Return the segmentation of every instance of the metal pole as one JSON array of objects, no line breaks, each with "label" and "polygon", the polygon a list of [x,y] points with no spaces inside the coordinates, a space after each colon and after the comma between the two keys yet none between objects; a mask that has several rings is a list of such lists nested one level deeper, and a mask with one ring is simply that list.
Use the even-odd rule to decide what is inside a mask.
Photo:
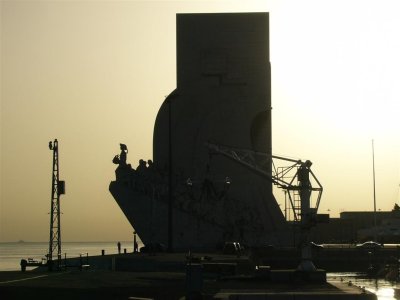
[{"label": "metal pole", "polygon": [[62,266],[61,265],[61,256],[62,258],[61,249],[61,233],[60,214],[60,200],[59,181],[59,157],[58,146],[58,142],[59,141],[55,140],[56,147],[57,157],[56,164],[57,192],[57,199],[56,197],[57,205],[57,229],[58,227],[57,236],[57,251],[58,263],[58,267]]},{"label": "metal pole", "polygon": [[377,227],[376,212],[376,195],[375,178],[375,169],[374,152],[374,141],[372,138],[372,151],[373,169],[373,192],[374,210],[374,240],[377,241],[377,230],[376,225]]},{"label": "metal pole", "polygon": [[285,220],[288,221],[287,216],[287,192],[288,191],[284,190],[285,200],[285,215],[284,213],[285,217]]},{"label": "metal pole", "polygon": [[50,217],[50,229],[49,234],[50,232],[49,240],[48,262],[52,262],[53,258],[52,256],[53,250],[53,230],[54,210],[54,197],[55,183],[54,164],[56,159],[56,155],[54,147],[51,143],[49,143],[49,147],[53,152],[52,171],[52,178],[51,197]]}]

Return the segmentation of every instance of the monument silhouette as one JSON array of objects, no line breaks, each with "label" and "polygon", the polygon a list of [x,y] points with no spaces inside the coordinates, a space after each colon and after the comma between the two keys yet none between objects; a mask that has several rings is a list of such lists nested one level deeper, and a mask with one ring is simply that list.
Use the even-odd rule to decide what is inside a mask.
[{"label": "monument silhouette", "polygon": [[[247,245],[284,244],[288,242],[289,229],[282,213],[272,193],[272,182],[240,164],[214,152],[206,144],[211,143],[266,153],[267,157],[272,155],[271,126],[271,81],[269,55],[269,13],[217,13],[213,14],[177,14],[177,88],[166,97],[159,110],[154,126],[152,175],[126,166],[124,161],[127,151],[121,150],[116,171],[117,180],[110,183],[110,191],[144,244],[160,243],[174,249],[214,249],[226,241],[238,241]],[[266,173],[271,173],[271,162],[264,165]]]}]

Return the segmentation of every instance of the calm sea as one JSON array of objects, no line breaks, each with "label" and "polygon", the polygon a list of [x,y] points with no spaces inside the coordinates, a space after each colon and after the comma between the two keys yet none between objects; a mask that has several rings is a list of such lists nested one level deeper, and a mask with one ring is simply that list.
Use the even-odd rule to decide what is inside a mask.
[{"label": "calm sea", "polygon": [[[11,242],[9,243],[0,243],[0,271],[20,270],[20,260],[23,259],[32,258],[40,261],[47,254],[49,245],[48,242]],[[84,254],[88,253],[89,256],[100,255],[103,249],[106,254],[113,254],[118,253],[117,241],[115,242],[62,242],[62,256],[65,252],[68,257],[79,257],[80,254],[84,253]],[[121,249],[122,253],[126,248],[128,253],[133,251],[133,242],[127,242],[121,241]],[[139,244],[139,248],[143,245]]]}]

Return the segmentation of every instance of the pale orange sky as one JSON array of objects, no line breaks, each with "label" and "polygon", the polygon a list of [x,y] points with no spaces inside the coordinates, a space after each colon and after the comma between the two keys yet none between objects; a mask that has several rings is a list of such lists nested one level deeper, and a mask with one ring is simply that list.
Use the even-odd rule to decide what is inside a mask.
[{"label": "pale orange sky", "polygon": [[175,88],[175,14],[199,12],[242,12],[263,11],[270,12],[270,34],[272,77],[273,135],[273,154],[313,160],[313,169],[324,187],[320,213],[326,213],[328,209],[336,217],[342,210],[373,210],[371,139],[375,141],[377,209],[390,210],[399,201],[400,167],[400,24],[397,1],[298,1],[281,0],[277,1],[63,1],[1,1],[1,174],[0,241],[48,241],[52,156],[47,143],[57,137],[60,148],[60,178],[66,181],[66,195],[61,196],[62,224],[62,241],[111,241],[132,239],[132,228],[108,191],[109,182],[114,179],[113,156],[119,152],[119,142],[127,143],[129,149],[128,160],[135,168],[140,158],[151,159],[153,124],[162,100]]}]

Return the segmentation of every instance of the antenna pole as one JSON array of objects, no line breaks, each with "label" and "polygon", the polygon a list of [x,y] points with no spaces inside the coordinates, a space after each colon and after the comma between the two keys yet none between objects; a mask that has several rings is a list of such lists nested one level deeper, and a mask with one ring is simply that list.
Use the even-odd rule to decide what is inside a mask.
[{"label": "antenna pole", "polygon": [[374,238],[376,242],[377,240],[377,230],[376,209],[376,195],[375,178],[375,168],[374,151],[374,141],[372,138],[372,152],[373,170],[373,191],[374,209]]},{"label": "antenna pole", "polygon": [[49,269],[52,270],[53,264],[53,260],[57,254],[57,269],[60,269],[61,265],[61,235],[60,212],[60,195],[65,193],[65,182],[59,180],[59,163],[58,146],[58,142],[56,138],[53,142],[49,141],[49,149],[53,151],[53,159],[52,178],[51,199],[50,222],[50,237],[49,242],[48,263]]}]

